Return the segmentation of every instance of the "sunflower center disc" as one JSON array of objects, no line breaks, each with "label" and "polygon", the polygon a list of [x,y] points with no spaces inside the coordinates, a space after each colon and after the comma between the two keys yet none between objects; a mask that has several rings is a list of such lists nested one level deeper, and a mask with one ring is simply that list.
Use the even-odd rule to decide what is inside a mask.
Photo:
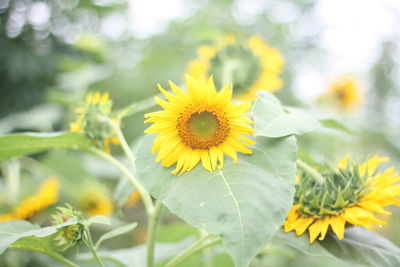
[{"label": "sunflower center disc", "polygon": [[188,125],[189,129],[192,133],[194,135],[200,139],[204,139],[213,137],[218,129],[219,124],[218,120],[215,115],[211,113],[203,111],[204,112],[196,113],[192,114],[188,121]]},{"label": "sunflower center disc", "polygon": [[212,112],[206,110],[194,112],[190,109],[178,120],[177,131],[178,129],[178,134],[181,139],[185,144],[194,149],[208,149],[213,146],[216,146],[220,144],[225,140],[228,135],[229,131],[227,120],[221,116]]}]

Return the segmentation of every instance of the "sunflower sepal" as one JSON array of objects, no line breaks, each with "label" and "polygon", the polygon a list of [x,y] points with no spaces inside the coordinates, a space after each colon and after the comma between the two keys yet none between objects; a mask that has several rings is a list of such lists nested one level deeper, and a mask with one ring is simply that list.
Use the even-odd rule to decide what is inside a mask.
[{"label": "sunflower sepal", "polygon": [[70,132],[83,132],[91,140],[92,144],[108,153],[111,153],[110,148],[110,144],[120,145],[115,133],[115,124],[119,126],[120,122],[120,119],[114,117],[114,113],[112,111],[113,102],[109,98],[109,93],[102,93],[97,92],[95,93],[91,93],[86,96],[86,102],[74,110],[78,116],[75,121],[70,124]]},{"label": "sunflower sepal", "polygon": [[331,230],[339,239],[343,239],[345,234],[345,229],[356,226],[363,226],[368,229],[373,225],[378,225],[382,226],[386,223],[378,217],[377,214],[387,215],[391,214],[382,207],[389,205],[400,205],[399,197],[400,193],[397,183],[400,182],[400,177],[393,167],[381,172],[377,169],[381,163],[388,161],[388,158],[383,158],[375,156],[360,165],[353,162],[349,162],[349,156],[347,156],[334,167],[322,171],[321,174],[324,178],[323,182],[318,182],[304,167],[299,171],[294,200],[294,204],[285,221],[284,228],[285,232],[296,231],[296,235],[301,235],[308,230],[310,242],[314,242],[318,238],[322,241]]},{"label": "sunflower sepal", "polygon": [[75,209],[67,203],[65,207],[57,207],[57,213],[52,216],[53,220],[53,224],[56,225],[61,224],[67,222],[72,219],[76,219],[76,223],[66,226],[58,230],[54,238],[55,244],[60,250],[64,251],[79,244],[79,243],[83,241],[86,223],[83,217],[82,213]]}]

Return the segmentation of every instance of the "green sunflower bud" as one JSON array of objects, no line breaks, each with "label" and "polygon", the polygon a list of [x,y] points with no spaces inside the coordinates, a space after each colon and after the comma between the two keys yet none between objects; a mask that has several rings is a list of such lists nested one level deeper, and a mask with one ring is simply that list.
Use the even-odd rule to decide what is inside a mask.
[{"label": "green sunflower bud", "polygon": [[76,110],[79,115],[75,122],[70,124],[70,130],[73,132],[84,132],[92,141],[94,145],[105,150],[106,152],[110,152],[109,143],[119,144],[119,142],[115,135],[112,125],[112,121],[118,124],[118,120],[111,118],[111,109],[113,104],[109,97],[108,93],[101,94],[97,92],[94,94],[89,94],[86,98],[86,104]]},{"label": "green sunflower bud", "polygon": [[350,207],[358,202],[361,196],[365,194],[367,190],[366,180],[368,175],[361,176],[357,165],[353,164],[349,164],[349,168],[343,169],[328,170],[320,174],[325,178],[324,183],[320,183],[306,173],[301,171],[300,176],[300,183],[296,185],[296,191],[293,203],[302,205],[299,212],[306,216],[312,216],[318,218],[320,218],[326,215],[339,215],[346,207]]},{"label": "green sunflower bud", "polygon": [[64,251],[78,244],[83,238],[84,233],[85,229],[84,220],[82,216],[82,213],[76,210],[68,204],[66,207],[58,207],[58,213],[52,216],[54,220],[53,223],[56,224],[60,224],[65,222],[72,218],[77,217],[78,223],[63,227],[63,228],[59,229],[54,238],[57,246],[59,246],[62,251]]}]

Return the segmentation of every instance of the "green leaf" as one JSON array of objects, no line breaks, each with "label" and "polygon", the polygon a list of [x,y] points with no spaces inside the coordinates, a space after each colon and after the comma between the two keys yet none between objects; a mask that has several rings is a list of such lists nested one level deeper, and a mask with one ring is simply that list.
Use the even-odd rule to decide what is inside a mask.
[{"label": "green leaf", "polygon": [[56,233],[59,228],[77,223],[77,219],[73,218],[64,223],[47,227],[41,228],[37,225],[31,223],[27,221],[17,220],[6,222],[0,222],[0,254],[2,254],[7,248],[9,246],[16,241],[21,238],[30,236],[39,237],[45,237],[50,235]]},{"label": "green leaf", "polygon": [[[99,251],[98,254],[101,259],[116,262],[123,266],[129,267],[133,266],[138,267],[146,267],[146,245],[139,245],[132,248],[121,249],[104,251]],[[172,243],[156,243],[155,254],[155,263],[157,264],[165,261],[169,259],[178,254],[189,246],[194,243],[194,238],[190,237],[182,240],[178,242]],[[84,253],[79,255],[79,260],[94,260],[93,255],[89,253]]]},{"label": "green leaf", "polygon": [[320,120],[320,122],[323,127],[331,129],[340,131],[353,135],[357,135],[356,133],[347,127],[336,120],[332,119],[323,119],[325,120]]},{"label": "green leaf", "polygon": [[252,113],[255,124],[254,130],[255,132],[255,136],[276,137],[281,137],[295,134],[298,135],[313,131],[320,127],[318,120],[306,112],[295,108],[287,108],[284,110],[277,98],[270,93],[262,91],[258,93],[259,97],[254,104],[252,109]]},{"label": "green leaf", "polygon": [[110,220],[108,217],[100,215],[95,215],[97,216],[90,217],[87,221],[87,223],[89,226],[94,223],[98,224],[111,225]]},{"label": "green leaf", "polygon": [[83,149],[90,147],[90,142],[88,138],[83,134],[78,133],[60,132],[55,133],[27,133],[7,135],[0,137],[0,161],[9,159],[13,157],[22,156],[26,155],[40,152],[45,150],[49,148],[60,148]]},{"label": "green leaf", "polygon": [[163,202],[170,211],[176,214],[188,223],[196,227],[203,228],[212,234],[220,235],[228,252],[239,267],[248,266],[250,262],[258,252],[269,240],[281,226],[292,204],[296,166],[296,139],[291,137],[271,139],[262,137],[256,139],[258,145],[252,146],[253,154],[249,155],[240,154],[238,163],[234,163],[230,160],[226,160],[224,167],[213,172],[209,172],[199,165],[191,171],[179,176],[173,175],[170,169],[164,167],[159,163],[155,162],[155,156],[151,152],[154,136],[150,135],[143,138],[138,147],[137,152],[138,157],[137,164],[138,176],[140,180],[152,195]]},{"label": "green leaf", "polygon": [[95,247],[98,248],[99,248],[100,244],[106,240],[111,239],[115,237],[126,233],[132,231],[135,227],[136,229],[137,224],[135,221],[134,223],[128,224],[117,228],[113,230],[106,233],[100,237],[96,243]]},{"label": "green leaf", "polygon": [[378,266],[383,267],[400,266],[400,249],[388,240],[381,236],[373,232],[367,230],[361,227],[351,228],[346,230],[344,239],[340,240],[333,234],[329,233],[323,241],[318,241],[310,244],[308,240],[308,235],[304,234],[300,236],[296,236],[294,232],[284,233],[282,231],[278,232],[276,239],[281,241],[292,247],[297,249],[307,254],[315,256],[329,256],[350,266]]},{"label": "green leaf", "polygon": [[52,258],[69,266],[77,267],[77,265],[67,259],[60,254],[60,252],[55,245],[53,239],[53,235],[45,237],[39,237],[29,236],[21,238],[9,246],[9,248],[17,249],[26,250],[37,252],[48,256]]}]

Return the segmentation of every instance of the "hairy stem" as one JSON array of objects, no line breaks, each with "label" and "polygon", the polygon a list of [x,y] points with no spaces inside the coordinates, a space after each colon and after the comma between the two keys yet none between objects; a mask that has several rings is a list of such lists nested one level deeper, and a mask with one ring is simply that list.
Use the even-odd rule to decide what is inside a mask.
[{"label": "hairy stem", "polygon": [[120,170],[129,180],[135,187],[139,192],[145,206],[146,210],[148,214],[152,214],[154,209],[153,203],[151,198],[147,191],[144,187],[128,169],[119,161],[109,154],[103,151],[93,147],[89,147],[88,151],[106,160],[112,164]]},{"label": "hairy stem", "polygon": [[166,264],[164,267],[173,267],[177,265],[189,257],[201,251],[206,248],[210,247],[217,244],[221,241],[221,237],[213,237],[210,235],[203,237],[198,240],[191,246],[173,258],[168,262]]},{"label": "hairy stem", "polygon": [[161,201],[157,200],[154,210],[149,219],[148,227],[147,248],[147,267],[153,267],[154,265],[155,244],[158,228],[160,217],[161,211],[163,206]]},{"label": "hairy stem", "polygon": [[301,169],[316,180],[319,183],[324,183],[325,179],[321,174],[309,165],[303,161],[299,159],[298,158],[297,163],[298,167]]},{"label": "hairy stem", "polygon": [[93,243],[91,236],[90,231],[88,227],[84,227],[86,228],[85,232],[86,238],[85,237],[84,242],[88,248],[89,248],[93,255],[96,261],[100,267],[105,267],[103,263],[99,257],[97,253],[97,251],[94,246]]}]

